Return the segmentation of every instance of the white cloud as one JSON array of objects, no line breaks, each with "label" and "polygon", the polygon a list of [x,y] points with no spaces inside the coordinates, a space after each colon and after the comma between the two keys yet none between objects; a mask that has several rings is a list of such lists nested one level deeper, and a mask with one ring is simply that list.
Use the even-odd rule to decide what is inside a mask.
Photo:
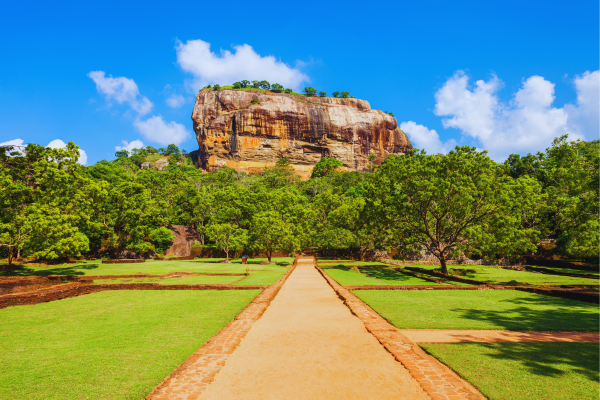
[{"label": "white cloud", "polygon": [[123,140],[122,142],[123,146],[115,146],[115,150],[118,151],[122,150],[126,150],[130,152],[134,149],[140,149],[145,147],[144,143],[140,140],[136,139],[128,143],[127,141]]},{"label": "white cloud", "polygon": [[0,143],[0,146],[23,146],[24,142],[24,140],[20,139],[14,139],[4,142]]},{"label": "white cloud", "polygon": [[184,105],[185,103],[185,99],[182,95],[178,94],[172,94],[166,101],[167,105],[170,107],[174,108],[178,108]]},{"label": "white cloud", "polygon": [[136,120],[133,125],[138,129],[143,136],[152,141],[163,145],[172,144],[178,145],[187,140],[190,134],[186,129],[184,125],[172,121],[167,124],[161,116],[153,116],[144,121],[142,120]]},{"label": "white cloud", "polygon": [[598,139],[600,131],[600,117],[599,113],[600,107],[600,71],[591,72],[587,71],[581,76],[576,76],[574,83],[577,94],[577,105],[565,105],[565,109],[569,116],[569,121],[573,130],[580,132],[582,136],[589,140]]},{"label": "white cloud", "polygon": [[113,78],[112,75],[106,77],[104,71],[93,71],[87,74],[96,84],[97,91],[105,96],[108,102],[115,101],[120,104],[127,103],[135,111],[140,115],[146,115],[152,110],[153,105],[148,98],[140,95],[138,87],[134,80],[124,77]]},{"label": "white cloud", "polygon": [[456,146],[456,142],[454,139],[450,139],[446,142],[442,143],[437,132],[434,130],[430,130],[426,127],[411,121],[400,123],[400,129],[404,131],[409,137],[415,148],[427,150],[426,151],[430,154],[446,153],[451,150]]},{"label": "white cloud", "polygon": [[302,82],[308,82],[309,78],[299,70],[291,67],[272,56],[263,57],[256,53],[250,45],[246,44],[234,46],[235,53],[222,49],[219,55],[210,51],[210,43],[200,40],[190,40],[185,43],[178,42],[176,46],[177,58],[179,64],[183,70],[192,74],[195,78],[190,84],[195,91],[208,84],[214,84],[227,85],[240,80],[266,80],[272,83],[278,83],[288,88],[299,89]]},{"label": "white cloud", "polygon": [[[12,140],[11,140],[0,143],[0,147],[5,146],[23,146],[24,144],[24,140],[20,139],[14,139]],[[17,147],[14,147],[11,152],[14,152],[23,153],[21,148]]]},{"label": "white cloud", "polygon": [[524,81],[521,87],[510,102],[502,102],[498,97],[497,93],[504,85],[495,75],[487,81],[477,80],[474,87],[469,87],[469,77],[459,70],[435,95],[436,101],[435,114],[446,118],[442,120],[444,127],[460,129],[462,134],[472,138],[490,152],[490,156],[498,161],[504,159],[511,153],[524,153],[541,151],[548,147],[555,137],[568,133],[570,138],[598,138],[598,71],[575,78],[575,84],[578,95],[578,106],[568,105],[561,108],[553,107],[555,85],[540,76],[533,76]]},{"label": "white cloud", "polygon": [[[45,147],[54,148],[65,148],[66,146],[65,142],[59,139],[56,139],[52,141]],[[87,155],[85,151],[80,148],[79,153],[80,155],[78,159],[78,163],[82,165],[86,165],[87,161]]]}]

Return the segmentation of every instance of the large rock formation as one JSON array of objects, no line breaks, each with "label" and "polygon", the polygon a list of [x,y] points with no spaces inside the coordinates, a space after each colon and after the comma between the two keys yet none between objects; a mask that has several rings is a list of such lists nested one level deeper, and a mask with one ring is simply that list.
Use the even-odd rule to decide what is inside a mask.
[{"label": "large rock formation", "polygon": [[203,89],[197,95],[192,117],[199,148],[199,163],[204,170],[213,171],[225,166],[248,172],[252,172],[273,165],[283,157],[287,157],[298,173],[306,179],[310,176],[313,166],[324,156],[341,160],[345,169],[353,171],[366,169],[369,163],[367,157],[373,153],[380,160],[391,154],[404,154],[412,146],[407,136],[399,129],[395,118],[377,110],[371,109],[367,101],[351,98],[311,97],[298,96],[282,93],[235,90],[220,90]]}]

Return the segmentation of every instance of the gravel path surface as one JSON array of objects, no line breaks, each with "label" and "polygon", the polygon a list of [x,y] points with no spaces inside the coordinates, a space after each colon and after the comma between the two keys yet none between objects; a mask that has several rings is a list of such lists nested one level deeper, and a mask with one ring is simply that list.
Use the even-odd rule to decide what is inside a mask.
[{"label": "gravel path surface", "polygon": [[252,327],[250,331],[200,398],[205,399],[411,399],[417,400],[430,398],[402,365],[395,360],[365,328],[362,322],[351,313],[315,268],[312,260],[300,260],[298,265],[263,315]]}]

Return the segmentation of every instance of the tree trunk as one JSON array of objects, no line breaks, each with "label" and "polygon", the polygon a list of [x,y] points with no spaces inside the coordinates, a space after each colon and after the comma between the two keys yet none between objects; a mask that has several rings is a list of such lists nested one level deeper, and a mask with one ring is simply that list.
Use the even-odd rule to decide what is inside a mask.
[{"label": "tree trunk", "polygon": [[443,273],[441,274],[448,275],[448,272],[446,263],[445,254],[442,252],[439,258],[441,267],[441,271]]},{"label": "tree trunk", "polygon": [[363,246],[361,243],[359,246],[359,257],[360,261],[363,261]]},{"label": "tree trunk", "polygon": [[229,252],[229,248],[228,247],[224,249],[226,253],[226,261],[230,260],[229,259],[229,254],[228,256]]},{"label": "tree trunk", "polygon": [[271,262],[272,252],[274,251],[270,250],[272,251],[267,250],[267,253],[268,261]]},{"label": "tree trunk", "polygon": [[8,265],[12,265],[12,248],[10,247],[8,247]]}]

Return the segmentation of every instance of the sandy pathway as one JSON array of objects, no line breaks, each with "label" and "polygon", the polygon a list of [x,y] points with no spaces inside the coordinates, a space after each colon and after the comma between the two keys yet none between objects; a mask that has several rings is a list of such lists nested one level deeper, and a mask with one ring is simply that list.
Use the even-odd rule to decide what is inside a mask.
[{"label": "sandy pathway", "polygon": [[414,343],[449,343],[472,342],[492,343],[493,342],[599,342],[600,337],[598,333],[567,332],[527,332],[511,331],[489,330],[400,330],[401,333]]},{"label": "sandy pathway", "polygon": [[223,368],[203,394],[200,399],[417,399],[429,398],[404,367],[393,358],[365,328],[362,322],[352,314],[310,262],[301,262],[288,279],[265,313],[253,326],[238,348],[230,357]]}]

